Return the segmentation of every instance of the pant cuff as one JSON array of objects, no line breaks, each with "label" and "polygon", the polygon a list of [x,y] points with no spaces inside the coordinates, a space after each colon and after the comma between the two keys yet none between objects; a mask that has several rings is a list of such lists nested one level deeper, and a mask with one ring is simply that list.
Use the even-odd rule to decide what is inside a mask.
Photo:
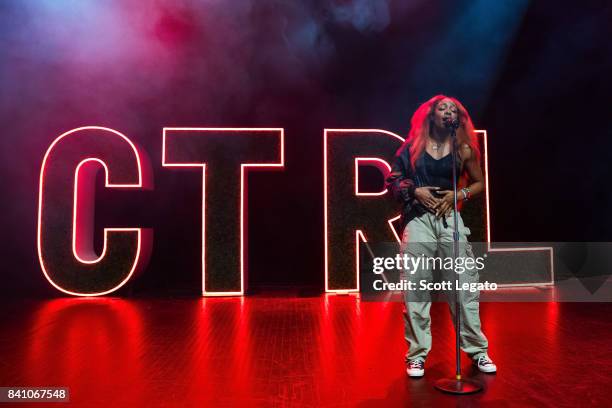
[{"label": "pant cuff", "polygon": [[474,353],[471,357],[472,360],[477,360],[482,356],[487,356],[487,352],[482,351],[484,352],[479,352],[475,354]]}]

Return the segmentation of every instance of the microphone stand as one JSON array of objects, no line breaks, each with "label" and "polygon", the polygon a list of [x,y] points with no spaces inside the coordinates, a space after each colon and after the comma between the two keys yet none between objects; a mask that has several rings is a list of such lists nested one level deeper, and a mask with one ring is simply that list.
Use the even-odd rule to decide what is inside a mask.
[{"label": "microphone stand", "polygon": [[[434,387],[443,392],[455,394],[469,394],[478,392],[482,390],[482,385],[474,380],[462,378],[461,371],[460,338],[461,318],[460,314],[461,310],[461,299],[458,294],[457,285],[457,274],[455,271],[455,285],[454,289],[455,305],[455,340],[456,362],[456,369],[455,378],[443,378],[435,382]],[[453,122],[447,121],[445,126],[450,129],[452,162],[452,175],[454,198],[453,217],[454,223],[453,230],[453,265],[455,265],[459,253],[458,248],[459,240],[458,221],[457,166],[456,129],[460,126],[458,121]]]}]

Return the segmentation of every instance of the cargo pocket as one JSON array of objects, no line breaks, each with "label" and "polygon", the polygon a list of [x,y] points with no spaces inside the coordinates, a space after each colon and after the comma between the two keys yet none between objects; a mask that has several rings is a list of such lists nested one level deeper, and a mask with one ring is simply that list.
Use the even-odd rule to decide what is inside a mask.
[{"label": "cargo pocket", "polygon": [[469,227],[465,226],[465,225],[462,219],[460,219],[459,224],[459,231],[460,235],[464,236],[466,241],[467,241],[467,237],[469,237],[471,233],[471,231]]}]

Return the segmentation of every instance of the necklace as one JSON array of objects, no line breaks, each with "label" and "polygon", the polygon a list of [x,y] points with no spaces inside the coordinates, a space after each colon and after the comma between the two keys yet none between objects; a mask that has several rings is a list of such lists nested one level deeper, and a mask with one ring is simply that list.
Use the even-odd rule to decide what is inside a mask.
[{"label": "necklace", "polygon": [[440,149],[445,143],[440,143],[436,142],[431,139],[430,140],[431,146],[434,151],[436,151]]}]

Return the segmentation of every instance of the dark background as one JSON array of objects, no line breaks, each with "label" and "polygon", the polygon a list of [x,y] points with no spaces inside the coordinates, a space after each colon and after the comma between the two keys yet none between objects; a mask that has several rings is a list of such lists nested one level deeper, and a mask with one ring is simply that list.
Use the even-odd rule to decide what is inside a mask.
[{"label": "dark background", "polygon": [[0,292],[16,295],[56,295],[41,273],[36,253],[36,211],[40,165],[47,147],[59,134],[76,127],[89,125],[108,126],[123,133],[144,147],[153,162],[155,190],[151,192],[119,192],[98,190],[97,217],[98,237],[103,226],[147,226],[155,228],[154,249],[149,269],[126,288],[134,293],[200,294],[200,221],[201,175],[196,169],[179,171],[161,168],[162,126],[285,127],[285,171],[252,173],[249,177],[249,252],[250,286],[254,291],[269,286],[323,286],[323,128],[381,128],[406,135],[413,110],[434,94],[443,93],[458,97],[471,113],[477,128],[489,131],[492,227],[495,241],[611,241],[612,233],[608,179],[611,161],[612,7],[605,1],[558,2],[548,1],[329,1],[121,1],[40,1],[4,1],[0,3],[0,82],[2,225],[3,236]]}]

